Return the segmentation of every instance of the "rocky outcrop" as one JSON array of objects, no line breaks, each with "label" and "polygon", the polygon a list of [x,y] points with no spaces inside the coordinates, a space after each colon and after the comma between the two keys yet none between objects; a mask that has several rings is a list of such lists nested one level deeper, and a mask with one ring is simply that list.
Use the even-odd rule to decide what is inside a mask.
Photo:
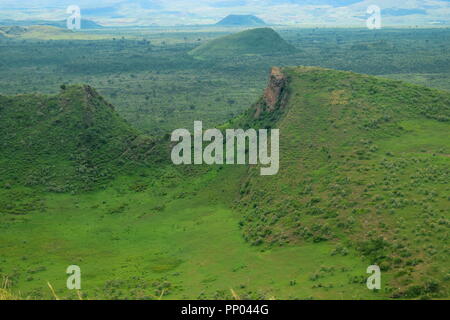
[{"label": "rocky outcrop", "polygon": [[285,95],[287,84],[287,79],[280,67],[272,67],[269,78],[269,82],[267,87],[264,92],[263,99],[263,103],[256,106],[256,110],[253,118],[259,118],[262,112],[272,112],[284,105],[283,103]]},{"label": "rocky outcrop", "polygon": [[264,95],[264,100],[270,111],[272,111],[275,107],[280,98],[282,92],[285,87],[286,83],[286,78],[279,67],[273,67],[270,74],[268,87],[266,89]]}]

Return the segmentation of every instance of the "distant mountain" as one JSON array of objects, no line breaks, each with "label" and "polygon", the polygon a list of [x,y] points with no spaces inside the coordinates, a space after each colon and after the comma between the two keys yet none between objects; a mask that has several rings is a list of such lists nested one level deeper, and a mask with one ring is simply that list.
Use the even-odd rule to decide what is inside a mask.
[{"label": "distant mountain", "polygon": [[229,57],[247,55],[253,55],[257,54],[264,55],[272,55],[289,54],[296,51],[295,47],[289,44],[276,32],[270,28],[257,28],[226,36],[213,40],[196,48],[189,53],[193,56],[200,58],[212,58]]},{"label": "distant mountain", "polygon": [[[66,20],[57,21],[47,20],[16,20],[6,19],[4,20],[0,20],[0,26],[32,26],[37,25],[58,27],[62,28],[66,28],[67,24]],[[102,28],[104,27],[91,20],[81,19],[81,29],[95,29]]]},{"label": "distant mountain", "polygon": [[216,24],[216,25],[223,26],[262,26],[267,25],[263,20],[253,15],[229,15],[223,19]]}]

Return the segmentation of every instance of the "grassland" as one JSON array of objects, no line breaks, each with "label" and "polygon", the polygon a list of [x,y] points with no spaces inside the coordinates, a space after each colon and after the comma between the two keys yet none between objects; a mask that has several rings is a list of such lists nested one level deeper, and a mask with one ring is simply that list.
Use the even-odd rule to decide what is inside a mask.
[{"label": "grassland", "polygon": [[[0,197],[0,278],[7,280],[0,291],[0,299],[18,296],[31,299],[54,298],[46,283],[50,282],[59,298],[79,299],[78,294],[65,288],[67,266],[75,264],[82,268],[82,299],[193,299],[232,298],[231,288],[243,299],[391,299],[448,298],[449,156],[448,123],[449,93],[369,76],[312,68],[288,68],[283,71],[289,79],[285,100],[274,113],[266,112],[255,118],[253,108],[264,107],[262,95],[270,65],[318,65],[402,79],[413,74],[411,80],[443,89],[448,88],[449,61],[446,53],[450,33],[447,29],[366,31],[362,30],[300,29],[278,30],[284,38],[300,50],[293,55],[237,57],[212,61],[193,59],[187,52],[206,41],[227,33],[222,30],[157,30],[92,31],[92,35],[113,37],[107,40],[87,41],[83,40],[1,39],[0,44],[4,56],[0,71],[0,113],[2,117]],[[158,141],[157,159],[168,155],[167,134],[176,127],[192,127],[193,120],[202,120],[208,125],[278,127],[282,130],[280,175],[262,180],[255,167],[174,167],[163,161],[139,156],[141,143],[125,162],[115,161],[113,155],[122,155],[128,140],[151,133],[150,142]],[[366,267],[374,263],[382,267],[382,290],[373,292],[366,289]],[[86,88],[71,83],[89,83],[107,98],[85,99]],[[25,184],[33,166],[41,167],[39,178]],[[65,188],[84,184],[90,188]],[[110,108],[109,101],[115,105],[117,114]],[[61,92],[54,97],[41,94]],[[56,171],[57,180],[48,181]],[[85,155],[85,160],[70,155]]]},{"label": "grassland", "polygon": [[[243,299],[341,299],[440,298],[448,296],[448,153],[448,93],[360,75],[313,68],[293,68],[283,70],[289,80],[287,105],[278,105],[283,111],[273,125],[282,131],[281,174],[265,180],[254,173],[258,168],[235,167],[183,168],[161,165],[141,169],[138,175],[121,175],[96,191],[55,194],[17,184],[5,186],[1,191],[2,204],[1,227],[2,276],[9,281],[11,293],[34,299],[53,297],[45,284],[50,281],[58,297],[78,299],[77,293],[65,289],[65,268],[75,263],[83,269],[83,299],[193,299],[232,298],[231,288]],[[367,291],[365,270],[369,264],[379,264],[383,272],[383,289],[378,292]],[[254,121],[251,108],[249,120]],[[236,121],[246,121],[244,116]]]},{"label": "grassland", "polygon": [[343,251],[352,248],[359,251],[369,262],[377,264],[385,271],[395,275],[395,280],[391,283],[392,297],[413,298],[423,296],[448,295],[448,242],[449,188],[448,183],[450,146],[448,120],[450,108],[450,97],[447,93],[389,80],[314,68],[286,68],[285,72],[289,83],[286,89],[288,97],[284,114],[277,125],[283,137],[279,174],[270,178],[258,176],[258,168],[252,169],[242,186],[240,205],[245,213],[243,221],[245,238],[256,245],[263,243],[319,243],[338,239]]},{"label": "grassland", "polygon": [[[8,278],[13,292],[25,298],[54,298],[45,283],[50,282],[60,298],[78,299],[76,292],[67,291],[65,270],[70,263],[82,266],[82,293],[84,299],[155,299],[162,294],[164,299],[193,299],[232,298],[231,288],[243,299],[277,298],[304,299],[321,298],[376,299],[386,297],[383,293],[372,293],[364,287],[366,265],[351,253],[346,256],[331,255],[336,248],[335,243],[311,244],[300,247],[274,248],[252,247],[244,241],[238,224],[240,216],[230,209],[230,198],[238,192],[236,183],[243,169],[228,168],[220,171],[213,170],[203,179],[183,181],[179,178],[159,178],[125,177],[117,180],[111,187],[101,191],[80,195],[40,194],[28,189],[2,191],[2,198],[7,193],[25,194],[30,191],[44,203],[46,209],[22,216],[0,215],[1,227],[2,276]],[[130,191],[139,183],[149,187],[145,191]]]},{"label": "grassland", "polygon": [[[275,28],[282,38],[299,50],[295,54],[242,56],[210,61],[201,61],[190,56],[188,52],[216,38],[242,30],[237,28],[191,28],[109,29],[91,30],[74,33],[76,38],[56,41],[43,38],[45,36],[53,39],[50,32],[32,39],[0,39],[2,54],[0,73],[0,94],[6,95],[35,92],[56,94],[61,84],[89,84],[115,106],[120,115],[136,127],[149,133],[162,135],[176,128],[191,126],[194,120],[202,120],[209,126],[216,126],[232,118],[245,110],[258,99],[267,82],[267,72],[274,66],[311,65],[375,75],[383,75],[442,89],[450,89],[449,70],[450,31],[446,29],[384,29],[376,32],[360,29],[289,29]],[[96,41],[84,37],[98,37]]]}]

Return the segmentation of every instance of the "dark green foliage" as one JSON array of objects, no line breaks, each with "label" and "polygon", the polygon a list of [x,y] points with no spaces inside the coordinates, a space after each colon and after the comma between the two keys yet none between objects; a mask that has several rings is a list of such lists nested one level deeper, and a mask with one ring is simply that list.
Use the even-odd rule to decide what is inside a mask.
[{"label": "dark green foliage", "polygon": [[0,163],[1,183],[13,184],[46,186],[49,191],[62,192],[80,189],[88,190],[103,182],[110,180],[117,172],[143,165],[145,161],[151,161],[158,157],[160,147],[155,145],[157,141],[141,135],[118,116],[113,107],[89,86],[63,86],[60,94],[56,96],[30,95],[21,95],[13,97],[0,96],[1,114],[0,133],[3,142],[0,147],[2,158]]},{"label": "dark green foliage", "polygon": [[[199,60],[187,54],[193,48],[229,32],[186,31],[169,33],[137,31],[134,38],[124,39],[119,31],[111,40],[87,41],[12,40],[16,35],[1,33],[1,94],[63,91],[55,96],[32,95],[0,96],[0,154],[0,238],[2,244],[0,277],[10,277],[12,286],[36,299],[50,296],[43,279],[62,279],[67,262],[86,265],[86,291],[89,297],[116,299],[194,298],[230,298],[230,285],[243,298],[356,298],[448,298],[449,216],[449,93],[374,77],[317,68],[285,68],[287,84],[274,107],[262,98],[249,109],[265,87],[268,68],[274,65],[317,65],[405,79],[444,89],[448,87],[450,33],[445,29],[384,29],[379,31],[332,29],[277,29],[284,39],[301,50],[288,54],[233,55],[219,60]],[[281,128],[281,171],[276,177],[259,177],[259,167],[168,167],[169,135],[172,128],[191,127],[194,120],[203,120],[208,127],[226,122],[223,128]],[[376,263],[382,268],[383,290],[370,293],[365,286],[367,265]],[[122,120],[108,104],[88,86],[73,86],[69,83],[89,83],[117,107],[119,114],[136,126],[165,137],[161,139],[145,137]],[[64,278],[54,286],[66,296]],[[16,27],[17,39],[30,33]],[[66,191],[94,190],[70,195]],[[235,212],[226,209],[234,199]]]}]

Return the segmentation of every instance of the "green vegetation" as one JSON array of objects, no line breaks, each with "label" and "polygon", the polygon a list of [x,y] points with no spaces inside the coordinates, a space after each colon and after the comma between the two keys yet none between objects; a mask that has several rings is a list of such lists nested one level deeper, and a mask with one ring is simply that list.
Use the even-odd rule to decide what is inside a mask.
[{"label": "green vegetation", "polygon": [[32,26],[28,27],[16,26],[6,26],[4,27],[0,27],[0,34],[5,38],[11,38],[16,39],[18,38],[22,39],[31,38],[35,38],[37,35],[46,34],[49,36],[56,37],[60,36],[65,37],[69,37],[75,33],[67,29],[60,28],[51,26]]},{"label": "green vegetation", "polygon": [[278,55],[289,54],[295,52],[295,48],[282,39],[279,34],[270,28],[258,28],[244,31],[213,40],[190,51],[190,54],[195,57],[205,59],[224,58],[235,57],[245,55]]},{"label": "green vegetation", "polygon": [[[449,138],[450,96],[448,92],[372,76],[313,67],[276,67],[264,96],[268,70],[275,65],[314,65],[400,79],[449,90],[449,29],[385,29],[378,31],[339,29],[278,29],[284,44],[298,49],[290,52],[247,51],[238,38],[225,46],[236,49],[228,57],[197,59],[188,53],[222,43],[230,31],[220,28],[107,30],[54,33],[28,26],[0,31],[0,205],[0,299],[53,299],[48,281],[61,299],[233,299],[231,289],[243,299],[436,299],[449,297]],[[202,120],[208,126],[281,129],[280,174],[272,177],[261,177],[257,166],[172,166],[168,134],[177,127],[192,128],[193,120]],[[66,289],[66,267],[75,264],[82,268],[82,289],[80,294]],[[366,288],[366,267],[377,263],[382,269],[382,290],[372,292]],[[257,38],[254,32],[281,39],[272,29],[257,29],[230,36]]]},{"label": "green vegetation", "polygon": [[[0,161],[0,183],[10,186],[17,184],[32,186],[45,186],[49,191],[60,192],[79,190],[88,190],[98,183],[112,178],[120,165],[122,171],[131,166],[135,171],[136,163],[153,160],[158,156],[159,147],[156,140],[141,135],[118,116],[113,107],[102,98],[95,90],[88,86],[62,86],[60,95],[54,96],[46,96],[35,94],[10,97],[0,96],[0,134],[2,138],[2,157]],[[152,157],[146,152],[151,152]]]},{"label": "green vegetation", "polygon": [[[450,94],[413,85],[351,73],[308,67],[284,69],[287,84],[278,106],[282,113],[275,127],[281,130],[280,173],[272,177],[260,177],[258,168],[251,168],[240,190],[240,199],[235,208],[244,208],[245,215],[241,223],[246,239],[255,245],[264,243],[279,244],[292,244],[336,242],[340,244],[337,254],[350,248],[356,250],[370,263],[378,264],[383,270],[395,276],[390,284],[391,297],[404,298],[448,296],[448,267],[449,190],[450,142],[448,138],[450,114]],[[268,114],[277,112],[267,108],[264,99],[249,112],[249,118],[264,122]],[[430,283],[436,283],[433,290],[427,289]],[[251,126],[255,127],[255,120],[251,120]]]},{"label": "green vegetation", "polygon": [[244,111],[259,98],[267,82],[267,72],[273,66],[309,65],[390,77],[442,89],[450,90],[450,61],[447,53],[450,49],[450,29],[384,29],[375,31],[360,29],[275,29],[284,39],[299,50],[287,55],[270,55],[232,56],[225,59],[203,60],[196,59],[187,53],[193,49],[222,36],[239,31],[228,28],[198,28],[165,29],[155,28],[85,30],[55,34],[49,31],[27,33],[29,38],[0,37],[0,48],[2,55],[0,62],[0,94],[9,95],[34,92],[56,94],[61,84],[89,84],[116,107],[118,113],[135,127],[152,134],[163,135],[177,128],[192,126],[193,120],[203,120],[208,127],[218,126]]},{"label": "green vegetation", "polygon": [[[2,246],[2,276],[8,277],[12,293],[20,292],[24,298],[53,298],[46,284],[49,280],[60,298],[78,299],[76,292],[68,291],[65,286],[66,278],[65,270],[69,264],[78,264],[82,269],[82,294],[84,299],[155,299],[162,294],[164,299],[231,299],[230,287],[242,298],[258,299],[265,298],[307,299],[318,298],[378,299],[384,295],[370,292],[363,284],[353,282],[352,278],[365,276],[366,265],[352,253],[346,256],[332,254],[336,247],[334,243],[309,244],[299,247],[272,248],[252,247],[244,241],[239,225],[239,215],[230,209],[230,200],[237,192],[237,184],[244,169],[228,168],[218,171],[214,170],[199,179],[194,176],[183,177],[167,171],[149,172],[149,176],[132,176],[120,178],[110,187],[102,191],[79,195],[57,194],[37,194],[45,203],[47,209],[22,215],[1,214],[0,239]],[[134,189],[138,183],[147,186],[145,190]]]}]

